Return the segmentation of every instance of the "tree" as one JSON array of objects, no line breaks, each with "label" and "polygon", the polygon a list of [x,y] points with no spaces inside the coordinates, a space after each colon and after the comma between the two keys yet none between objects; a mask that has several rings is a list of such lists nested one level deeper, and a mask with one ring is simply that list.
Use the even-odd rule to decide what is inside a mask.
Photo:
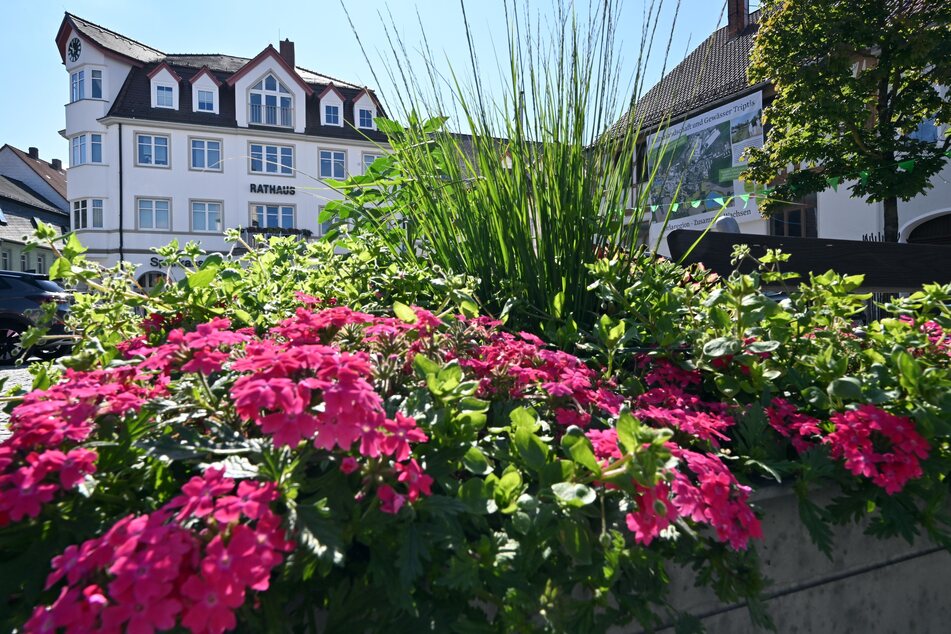
[{"label": "tree", "polygon": [[763,0],[763,17],[755,40],[749,72],[750,82],[771,81],[777,97],[764,112],[764,121],[771,126],[764,148],[748,150],[750,161],[746,177],[757,183],[771,183],[791,165],[800,166],[782,178],[763,208],[767,212],[782,200],[792,200],[854,178],[851,193],[870,202],[883,201],[885,241],[898,241],[898,200],[908,200],[932,187],[931,179],[947,163],[951,136],[932,141],[913,134],[922,122],[947,123],[951,118],[951,3],[946,0]]}]

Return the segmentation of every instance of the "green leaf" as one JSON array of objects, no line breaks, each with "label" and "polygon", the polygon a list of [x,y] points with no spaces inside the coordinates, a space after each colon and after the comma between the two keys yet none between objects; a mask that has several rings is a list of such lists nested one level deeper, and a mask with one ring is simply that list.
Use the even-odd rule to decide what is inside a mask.
[{"label": "green leaf", "polygon": [[210,267],[201,269],[187,276],[187,284],[189,288],[193,290],[209,286],[216,276],[218,271],[218,267]]},{"label": "green leaf", "polygon": [[747,348],[748,352],[757,354],[774,351],[780,347],[780,341],[757,341],[750,344]]},{"label": "green leaf", "polygon": [[641,425],[629,411],[623,411],[619,417],[616,427],[619,441],[625,453],[636,453],[640,447],[641,443],[638,438]]},{"label": "green leaf", "polygon": [[707,342],[703,347],[703,351],[704,355],[715,358],[738,353],[741,348],[741,343],[735,339],[723,337],[720,337]]},{"label": "green leaf", "polygon": [[468,449],[463,457],[463,465],[465,469],[477,475],[486,475],[492,471],[492,467],[489,461],[480,449],[473,446]]},{"label": "green leaf", "polygon": [[71,270],[70,262],[66,258],[60,257],[55,260],[49,268],[48,275],[50,279],[61,279],[65,278],[70,274]]},{"label": "green leaf", "polygon": [[852,401],[859,401],[863,398],[861,381],[854,377],[841,377],[832,381],[829,385],[827,390],[830,397],[838,398],[843,400]]},{"label": "green leaf", "polygon": [[526,426],[517,426],[514,436],[514,444],[519,455],[528,467],[535,471],[539,471],[543,469],[548,460],[549,448],[545,443]]},{"label": "green leaf", "polygon": [[569,519],[565,519],[559,522],[557,533],[559,542],[563,548],[567,553],[576,563],[584,565],[591,563],[591,553],[592,545],[590,532],[580,523]]},{"label": "green leaf", "polygon": [[460,312],[466,317],[471,319],[472,318],[478,317],[479,313],[478,308],[476,304],[470,300],[464,300],[459,303]]},{"label": "green leaf", "polygon": [[510,414],[510,420],[516,428],[525,427],[531,431],[533,431],[538,427],[537,422],[537,415],[533,410],[521,406],[514,409]]},{"label": "green leaf", "polygon": [[601,475],[601,468],[595,456],[592,444],[581,429],[575,426],[570,426],[562,437],[561,444],[574,462],[588,469],[597,475]]},{"label": "green leaf", "polygon": [[558,500],[564,504],[574,507],[581,507],[590,504],[597,498],[595,490],[581,483],[561,482],[553,485],[552,490]]},{"label": "green leaf", "polygon": [[414,367],[421,376],[425,377],[429,375],[434,375],[440,370],[442,366],[428,357],[422,354],[417,354],[414,358],[413,363]]},{"label": "green leaf", "polygon": [[394,312],[398,319],[409,324],[416,323],[417,319],[415,311],[409,306],[401,302],[397,301],[393,305]]}]

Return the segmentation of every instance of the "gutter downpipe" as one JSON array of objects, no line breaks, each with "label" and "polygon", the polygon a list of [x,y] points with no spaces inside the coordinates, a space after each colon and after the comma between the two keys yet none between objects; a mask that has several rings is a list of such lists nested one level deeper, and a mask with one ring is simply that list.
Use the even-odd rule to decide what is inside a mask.
[{"label": "gutter downpipe", "polygon": [[119,215],[119,250],[120,262],[124,261],[124,213],[123,204],[124,200],[123,189],[123,150],[122,127],[122,123],[118,123],[118,134],[119,150],[118,154],[119,166],[119,203],[118,207]]}]

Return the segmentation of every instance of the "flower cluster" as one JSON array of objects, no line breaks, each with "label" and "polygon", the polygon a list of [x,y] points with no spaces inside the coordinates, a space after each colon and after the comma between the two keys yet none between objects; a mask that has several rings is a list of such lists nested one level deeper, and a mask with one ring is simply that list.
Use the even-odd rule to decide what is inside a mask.
[{"label": "flower cluster", "polygon": [[499,322],[484,321],[474,326],[485,342],[459,361],[462,366],[468,368],[480,380],[480,397],[505,396],[513,398],[535,398],[546,401],[553,409],[556,419],[560,424],[585,427],[590,423],[593,410],[614,416],[618,413],[622,400],[620,396],[598,380],[596,372],[585,365],[579,358],[561,351],[547,349],[541,339],[529,333],[521,332],[517,336],[491,329]]},{"label": "flower cluster", "polygon": [[[933,320],[929,320],[921,322],[917,322],[910,317],[903,315],[898,318],[903,322],[913,327],[917,325],[919,331],[926,336],[930,345],[939,353],[946,355],[951,356],[951,338],[940,324]],[[923,352],[921,349],[912,351],[916,354],[920,356]]]},{"label": "flower cluster", "polygon": [[715,446],[728,439],[724,432],[734,425],[734,419],[727,413],[728,408],[724,403],[705,402],[699,397],[686,391],[691,386],[700,387],[701,381],[699,372],[685,370],[665,359],[651,360],[650,370],[645,374],[645,381],[652,387],[637,398],[633,414],[639,419],[670,428],[709,442]]},{"label": "flower cluster", "polygon": [[819,420],[798,411],[796,407],[783,398],[777,397],[772,400],[771,406],[766,408],[767,418],[772,428],[785,438],[788,438],[797,452],[803,453],[814,446],[812,440],[820,435]]},{"label": "flower cluster", "polygon": [[38,606],[24,628],[26,632],[50,632],[61,628],[66,632],[115,631],[148,632],[181,626],[192,632],[219,633],[236,627],[235,611],[246,602],[248,593],[267,590],[272,569],[282,562],[284,554],[292,549],[278,518],[269,507],[278,495],[274,484],[249,481],[235,482],[224,477],[221,470],[208,469],[202,477],[195,477],[183,486],[181,494],[152,514],[122,518],[103,535],[67,549],[52,561],[53,570],[47,580],[47,589],[62,584],[59,595],[51,606]]},{"label": "flower cluster", "polygon": [[[867,477],[889,494],[900,492],[908,481],[920,477],[923,473],[920,461],[928,458],[930,446],[926,439],[917,432],[913,423],[909,418],[896,416],[867,403],[854,410],[834,414],[830,419],[836,429],[822,440],[830,446],[830,454],[833,458],[844,459],[845,468],[854,474]],[[882,446],[888,446],[891,451],[881,451]]]},{"label": "flower cluster", "polygon": [[33,391],[13,410],[10,421],[11,435],[0,447],[0,526],[38,515],[43,505],[53,500],[58,491],[73,489],[88,475],[95,472],[98,455],[94,450],[78,446],[94,432],[97,418],[107,415],[124,415],[138,410],[146,400],[165,392],[167,381],[156,380],[132,367],[120,367],[82,372],[67,370],[62,382],[47,389]]},{"label": "flower cluster", "polygon": [[[634,508],[626,515],[627,526],[639,543],[648,545],[665,529],[680,517],[715,529],[718,539],[729,544],[735,550],[746,549],[751,538],[762,538],[762,526],[749,505],[750,488],[740,484],[719,457],[715,454],[688,450],[669,440],[666,445],[677,461],[676,466],[662,472],[660,480],[651,488],[635,482]],[[605,464],[622,457],[622,453],[618,445],[616,429],[592,430],[586,432],[598,460]]]}]

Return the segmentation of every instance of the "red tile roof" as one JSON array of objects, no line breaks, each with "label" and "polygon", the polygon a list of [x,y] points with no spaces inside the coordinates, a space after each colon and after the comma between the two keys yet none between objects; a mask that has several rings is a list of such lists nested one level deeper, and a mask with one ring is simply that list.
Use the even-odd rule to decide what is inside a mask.
[{"label": "red tile roof", "polygon": [[41,159],[35,159],[30,157],[28,153],[8,144],[6,144],[2,147],[8,147],[22,160],[30,167],[54,189],[59,194],[65,199],[67,198],[67,182],[66,171],[62,169],[58,170],[53,168],[51,164]]}]

